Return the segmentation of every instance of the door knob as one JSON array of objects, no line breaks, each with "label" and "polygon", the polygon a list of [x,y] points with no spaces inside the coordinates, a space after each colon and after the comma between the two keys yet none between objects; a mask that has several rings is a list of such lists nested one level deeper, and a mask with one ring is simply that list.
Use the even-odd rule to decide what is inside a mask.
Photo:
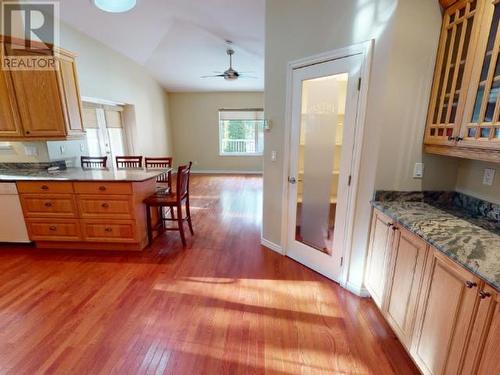
[{"label": "door knob", "polygon": [[296,184],[297,181],[295,177],[288,177],[288,179],[289,183],[294,184]]}]

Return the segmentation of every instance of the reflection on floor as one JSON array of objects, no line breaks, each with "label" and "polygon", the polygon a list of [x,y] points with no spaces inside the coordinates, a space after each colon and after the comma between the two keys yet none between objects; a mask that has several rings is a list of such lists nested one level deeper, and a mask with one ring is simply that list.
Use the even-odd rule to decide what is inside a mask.
[{"label": "reflection on floor", "polygon": [[7,246],[0,248],[0,374],[143,374],[147,373],[190,374],[338,374],[407,374],[418,373],[400,345],[370,301],[357,298],[326,279],[289,259],[260,246],[262,180],[258,177],[194,176],[192,180],[192,200],[195,237],[183,251],[177,233],[169,232],[157,240],[152,248],[141,254],[99,253],[76,251],[53,251]]}]

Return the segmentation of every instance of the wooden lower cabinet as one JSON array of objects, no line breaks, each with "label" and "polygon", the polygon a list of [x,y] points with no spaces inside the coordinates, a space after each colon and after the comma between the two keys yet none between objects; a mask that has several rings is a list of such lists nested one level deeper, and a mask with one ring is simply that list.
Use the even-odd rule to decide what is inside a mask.
[{"label": "wooden lower cabinet", "polygon": [[114,250],[141,250],[147,245],[147,234],[145,208],[142,202],[146,197],[154,193],[156,188],[155,178],[142,182],[56,182],[52,181],[24,182],[17,182],[20,198],[30,237],[38,247],[71,248]]},{"label": "wooden lower cabinet", "polygon": [[468,335],[473,320],[475,303],[478,295],[477,288],[480,281],[468,271],[453,262],[437,250],[432,249],[426,266],[425,279],[418,308],[416,325],[412,343],[411,354],[424,374],[459,374],[463,363],[463,356],[467,345]]},{"label": "wooden lower cabinet", "polygon": [[387,296],[384,308],[385,315],[387,320],[403,344],[408,348],[410,347],[415,319],[416,309],[423,276],[424,266],[428,251],[428,246],[426,242],[404,229],[398,226],[396,228],[389,270],[389,278],[387,282]]},{"label": "wooden lower cabinet", "polygon": [[465,375],[480,375],[500,374],[500,294],[476,276],[418,237],[397,224],[393,224],[390,218],[375,210],[373,218],[365,284],[382,313],[423,374],[430,375],[458,374]]},{"label": "wooden lower cabinet", "polygon": [[386,286],[388,266],[390,259],[390,252],[393,240],[394,231],[392,219],[383,214],[378,211],[374,211],[370,240],[370,244],[368,257],[368,261],[366,267],[365,286],[374,300],[378,307],[382,307]]}]

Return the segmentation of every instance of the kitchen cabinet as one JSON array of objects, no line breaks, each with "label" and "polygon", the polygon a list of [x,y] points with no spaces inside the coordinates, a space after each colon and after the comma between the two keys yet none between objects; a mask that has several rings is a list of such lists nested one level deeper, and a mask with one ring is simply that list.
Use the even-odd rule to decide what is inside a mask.
[{"label": "kitchen cabinet", "polygon": [[[16,98],[12,95],[13,89],[12,79],[10,71],[0,69],[0,138],[5,137],[19,137],[23,135],[20,122]],[[0,44],[0,48],[3,48],[3,44]]]},{"label": "kitchen cabinet", "polygon": [[500,293],[463,267],[379,211],[374,209],[365,281],[365,285],[386,320],[423,374],[430,375],[457,374],[500,374]]},{"label": "kitchen cabinet", "polygon": [[[0,106],[6,109],[9,105],[16,108],[13,115],[2,123],[0,130],[0,139],[22,139],[39,140],[62,139],[83,136],[82,111],[74,55],[61,49],[57,49],[59,54],[56,60],[56,65],[54,69],[37,70],[20,70],[2,71],[6,84],[0,80]],[[16,41],[10,41],[2,44],[5,50],[10,50],[9,55],[15,55],[22,52],[11,48],[13,43],[20,43]],[[28,52],[23,50],[21,55],[37,57],[42,55],[37,52]]]},{"label": "kitchen cabinet", "polygon": [[415,330],[410,351],[414,359],[424,374],[459,374],[462,363],[462,356],[467,344],[467,335],[472,324],[474,309],[478,293],[479,279],[463,268],[452,261],[437,250],[432,249],[426,265],[425,277],[418,308]]},{"label": "kitchen cabinet", "polygon": [[378,211],[374,211],[372,222],[371,234],[370,234],[368,259],[366,267],[365,286],[369,292],[377,306],[381,308],[383,304],[385,294],[388,272],[388,268],[390,257],[390,253],[393,241],[394,232],[393,220]]},{"label": "kitchen cabinet", "polygon": [[389,278],[387,284],[387,297],[383,312],[388,322],[404,345],[408,348],[411,342],[416,312],[416,308],[423,276],[424,266],[428,251],[428,246],[425,241],[400,226],[396,226],[394,241],[391,253],[391,260],[389,268]]},{"label": "kitchen cabinet", "polygon": [[500,3],[495,0],[458,0],[445,9],[428,112],[424,141],[426,152],[473,159],[500,162],[500,123],[499,118],[500,106],[497,99],[500,86],[500,66],[498,62],[500,39],[498,32],[498,22],[500,14]]},{"label": "kitchen cabinet", "polygon": [[471,336],[467,350],[462,373],[465,374],[479,374],[483,375],[496,374],[500,374],[500,294],[492,288],[488,286],[482,286],[479,292],[479,299],[477,311]]},{"label": "kitchen cabinet", "polygon": [[104,250],[142,250],[147,244],[147,234],[145,208],[142,202],[148,196],[156,191],[156,177],[140,182],[128,182],[86,181],[70,182],[48,181],[18,181],[17,185],[30,239],[36,242],[37,247],[62,248],[74,248]]}]

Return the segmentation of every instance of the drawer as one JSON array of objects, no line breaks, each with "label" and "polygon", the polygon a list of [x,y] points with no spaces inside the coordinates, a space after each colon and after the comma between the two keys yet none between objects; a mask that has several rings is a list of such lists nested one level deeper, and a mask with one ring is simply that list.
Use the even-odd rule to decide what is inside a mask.
[{"label": "drawer", "polygon": [[134,208],[133,201],[131,196],[121,195],[78,195],[78,204],[80,216],[82,218],[100,218],[123,219],[132,219]]},{"label": "drawer", "polygon": [[76,219],[28,219],[27,223],[30,239],[36,241],[80,241],[81,237],[80,222]]},{"label": "drawer", "polygon": [[79,194],[132,194],[133,192],[131,183],[109,182],[97,183],[99,182],[76,182],[74,185],[75,191]]},{"label": "drawer", "polygon": [[46,217],[66,217],[70,218],[77,217],[77,211],[74,196],[70,194],[22,194],[20,197],[25,217],[27,218]]},{"label": "drawer", "polygon": [[65,193],[73,193],[73,182],[59,182],[37,181],[20,181],[16,183],[17,187],[19,193]]},{"label": "drawer", "polygon": [[136,238],[136,223],[132,220],[93,220],[87,219],[82,221],[82,226],[83,236],[86,241],[105,242],[112,242],[123,243],[138,242]]}]

